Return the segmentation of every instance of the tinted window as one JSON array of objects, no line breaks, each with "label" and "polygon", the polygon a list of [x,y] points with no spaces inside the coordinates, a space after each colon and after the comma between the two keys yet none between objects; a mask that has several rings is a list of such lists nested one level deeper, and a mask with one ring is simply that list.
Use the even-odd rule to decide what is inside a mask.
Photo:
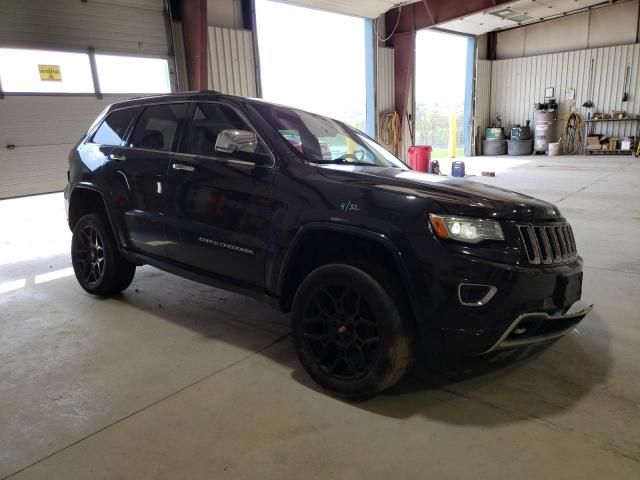
[{"label": "tinted window", "polygon": [[158,105],[147,107],[140,117],[135,127],[130,144],[131,147],[159,150],[170,150],[172,146],[178,125],[183,113],[185,107],[184,104],[169,104],[165,105]]},{"label": "tinted window", "polygon": [[104,145],[112,145],[116,146],[121,145],[127,128],[136,110],[130,108],[128,109],[118,110],[110,113],[100,126],[93,136],[92,141],[94,143]]},{"label": "tinted window", "polygon": [[[252,130],[242,118],[231,108],[225,105],[214,103],[206,103],[197,105],[192,122],[189,135],[187,147],[187,152],[192,154],[208,156],[216,156],[215,146],[218,135],[222,130]],[[265,152],[264,147],[260,146],[258,151]]]}]

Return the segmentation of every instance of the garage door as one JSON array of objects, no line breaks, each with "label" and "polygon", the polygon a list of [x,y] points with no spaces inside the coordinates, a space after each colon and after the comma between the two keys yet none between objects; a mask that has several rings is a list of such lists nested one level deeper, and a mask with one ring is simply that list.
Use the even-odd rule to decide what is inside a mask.
[{"label": "garage door", "polygon": [[[0,5],[0,142],[0,198],[60,191],[66,183],[67,153],[99,113],[109,104],[138,94],[171,91],[171,77],[166,23],[162,0],[94,0],[87,2],[72,0],[29,0],[1,0]],[[96,96],[88,50],[90,46],[94,49],[100,86],[104,95],[101,99]],[[141,74],[132,70],[144,65]],[[153,76],[147,79],[140,76]]]}]

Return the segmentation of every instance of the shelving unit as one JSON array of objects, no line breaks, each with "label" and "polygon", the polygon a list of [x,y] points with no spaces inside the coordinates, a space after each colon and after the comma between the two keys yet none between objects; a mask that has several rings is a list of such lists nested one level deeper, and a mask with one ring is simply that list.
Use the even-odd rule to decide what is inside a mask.
[{"label": "shelving unit", "polygon": [[[598,119],[586,120],[586,133],[584,136],[583,152],[587,155],[632,155],[637,158],[637,146],[640,139],[640,116],[632,116],[630,117],[620,118]],[[630,150],[622,150],[618,149],[614,150],[587,150],[587,136],[592,135],[593,125],[596,123],[602,123],[604,122],[632,122],[636,123],[636,129],[634,141],[634,144]]]}]

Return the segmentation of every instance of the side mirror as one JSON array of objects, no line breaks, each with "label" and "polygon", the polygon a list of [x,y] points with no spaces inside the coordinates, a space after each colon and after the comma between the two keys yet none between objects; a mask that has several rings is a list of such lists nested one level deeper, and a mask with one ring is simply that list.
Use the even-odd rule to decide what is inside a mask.
[{"label": "side mirror", "polygon": [[218,135],[215,146],[216,152],[223,153],[232,153],[237,152],[256,153],[258,145],[258,140],[256,134],[252,132],[243,130],[223,130]]},{"label": "side mirror", "polygon": [[254,163],[257,165],[268,165],[273,161],[270,155],[263,153],[257,152],[259,143],[257,136],[254,132],[242,130],[223,130],[218,135],[215,146],[215,151],[223,154],[232,155],[236,158]]}]

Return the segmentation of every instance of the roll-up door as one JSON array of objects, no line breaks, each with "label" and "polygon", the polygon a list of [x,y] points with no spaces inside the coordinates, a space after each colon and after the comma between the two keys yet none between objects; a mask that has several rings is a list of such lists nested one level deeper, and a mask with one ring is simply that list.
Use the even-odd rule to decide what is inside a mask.
[{"label": "roll-up door", "polygon": [[[59,191],[65,186],[68,153],[94,119],[107,105],[139,94],[171,91],[173,61],[169,61],[169,46],[163,0],[28,0],[1,0],[0,5],[0,198]],[[104,96],[100,100],[95,94],[90,72],[88,90],[85,69],[81,75],[61,61],[34,60],[33,65],[20,66],[5,53],[11,49],[63,52],[86,55],[90,46],[98,57],[98,71],[111,68],[102,79]],[[142,61],[159,63],[143,67],[149,72],[158,66],[159,76],[166,70],[160,82],[149,82],[130,70],[130,64],[137,56]],[[10,80],[21,67],[34,74],[34,91],[25,91],[24,84]],[[113,64],[118,65],[118,59],[103,57],[100,64],[100,55],[131,57],[122,59],[118,72],[113,72]],[[60,84],[73,80],[71,91],[60,92]],[[150,92],[143,90],[148,83],[156,83]],[[42,80],[42,75],[50,75],[49,79]],[[128,90],[127,75],[132,89]]]}]

